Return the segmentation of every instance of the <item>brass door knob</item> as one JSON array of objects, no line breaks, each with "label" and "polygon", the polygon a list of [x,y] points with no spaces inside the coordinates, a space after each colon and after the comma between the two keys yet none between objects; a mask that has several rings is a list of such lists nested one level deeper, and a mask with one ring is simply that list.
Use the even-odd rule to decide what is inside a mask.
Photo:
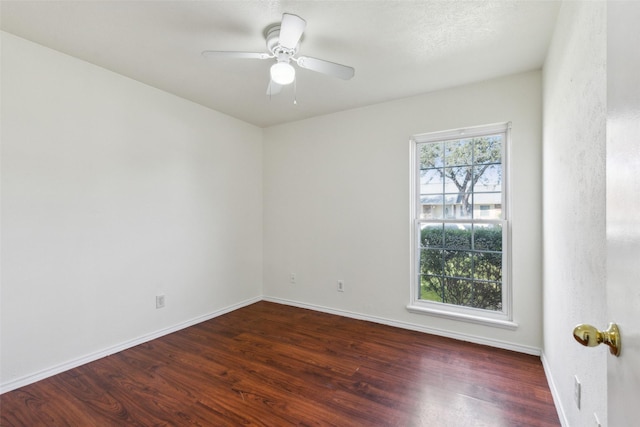
[{"label": "brass door knob", "polygon": [[607,330],[601,331],[591,325],[585,324],[580,324],[574,328],[573,333],[574,338],[581,344],[588,347],[594,347],[604,342],[610,349],[610,353],[616,356],[619,356],[621,349],[621,339],[618,327],[615,323],[610,323]]}]

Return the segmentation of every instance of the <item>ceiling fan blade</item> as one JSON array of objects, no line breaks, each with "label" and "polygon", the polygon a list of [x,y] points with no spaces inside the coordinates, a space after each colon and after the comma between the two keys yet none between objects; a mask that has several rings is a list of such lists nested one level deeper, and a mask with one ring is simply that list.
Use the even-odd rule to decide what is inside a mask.
[{"label": "ceiling fan blade", "polygon": [[244,59],[264,59],[273,58],[273,56],[267,53],[242,52],[224,51],[218,51],[206,50],[202,52],[202,56],[209,58],[221,58]]},{"label": "ceiling fan blade", "polygon": [[270,82],[267,88],[267,90],[266,94],[269,95],[275,95],[281,92],[282,86],[276,83],[272,80],[270,80]]},{"label": "ceiling fan blade", "polygon": [[297,63],[300,67],[325,74],[337,77],[346,80],[351,79],[355,73],[355,68],[327,61],[315,58],[302,56],[297,59]]},{"label": "ceiling fan blade", "polygon": [[295,49],[303,33],[306,26],[306,21],[298,16],[292,14],[284,13],[282,19],[279,37],[279,45],[288,49]]}]

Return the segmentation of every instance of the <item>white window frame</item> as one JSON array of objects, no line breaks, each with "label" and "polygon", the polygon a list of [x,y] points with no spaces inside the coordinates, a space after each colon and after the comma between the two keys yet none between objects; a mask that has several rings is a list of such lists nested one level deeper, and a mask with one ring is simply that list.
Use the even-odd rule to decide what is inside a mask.
[{"label": "white window frame", "polygon": [[[511,257],[511,231],[509,173],[510,164],[509,155],[511,140],[511,122],[480,126],[414,135],[410,140],[411,154],[410,181],[411,199],[411,219],[410,224],[411,230],[410,287],[410,302],[407,307],[410,312],[429,315],[514,330],[519,326],[513,321],[512,302]],[[420,299],[419,269],[420,265],[420,225],[430,221],[420,219],[420,186],[418,144],[476,137],[477,136],[503,134],[502,155],[502,219],[499,221],[502,225],[503,234],[502,251],[502,312],[455,305],[441,302],[424,300]],[[483,219],[465,220],[459,221],[466,223],[472,222],[481,223]]]}]

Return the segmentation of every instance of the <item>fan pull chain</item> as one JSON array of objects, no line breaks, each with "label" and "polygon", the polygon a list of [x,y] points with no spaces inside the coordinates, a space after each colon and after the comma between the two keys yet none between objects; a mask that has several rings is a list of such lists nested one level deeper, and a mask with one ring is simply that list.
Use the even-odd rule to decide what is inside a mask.
[{"label": "fan pull chain", "polygon": [[293,83],[294,85],[294,99],[293,104],[296,105],[297,105],[297,78],[295,78]]}]

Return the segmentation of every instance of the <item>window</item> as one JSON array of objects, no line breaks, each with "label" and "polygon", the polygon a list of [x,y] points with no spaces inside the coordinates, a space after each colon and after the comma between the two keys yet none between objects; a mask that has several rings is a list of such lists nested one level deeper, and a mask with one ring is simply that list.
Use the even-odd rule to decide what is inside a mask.
[{"label": "window", "polygon": [[507,196],[507,149],[509,144],[510,124],[501,124],[418,135],[412,139],[412,224],[411,301],[408,310],[515,329],[511,316],[509,269],[509,232]]}]

